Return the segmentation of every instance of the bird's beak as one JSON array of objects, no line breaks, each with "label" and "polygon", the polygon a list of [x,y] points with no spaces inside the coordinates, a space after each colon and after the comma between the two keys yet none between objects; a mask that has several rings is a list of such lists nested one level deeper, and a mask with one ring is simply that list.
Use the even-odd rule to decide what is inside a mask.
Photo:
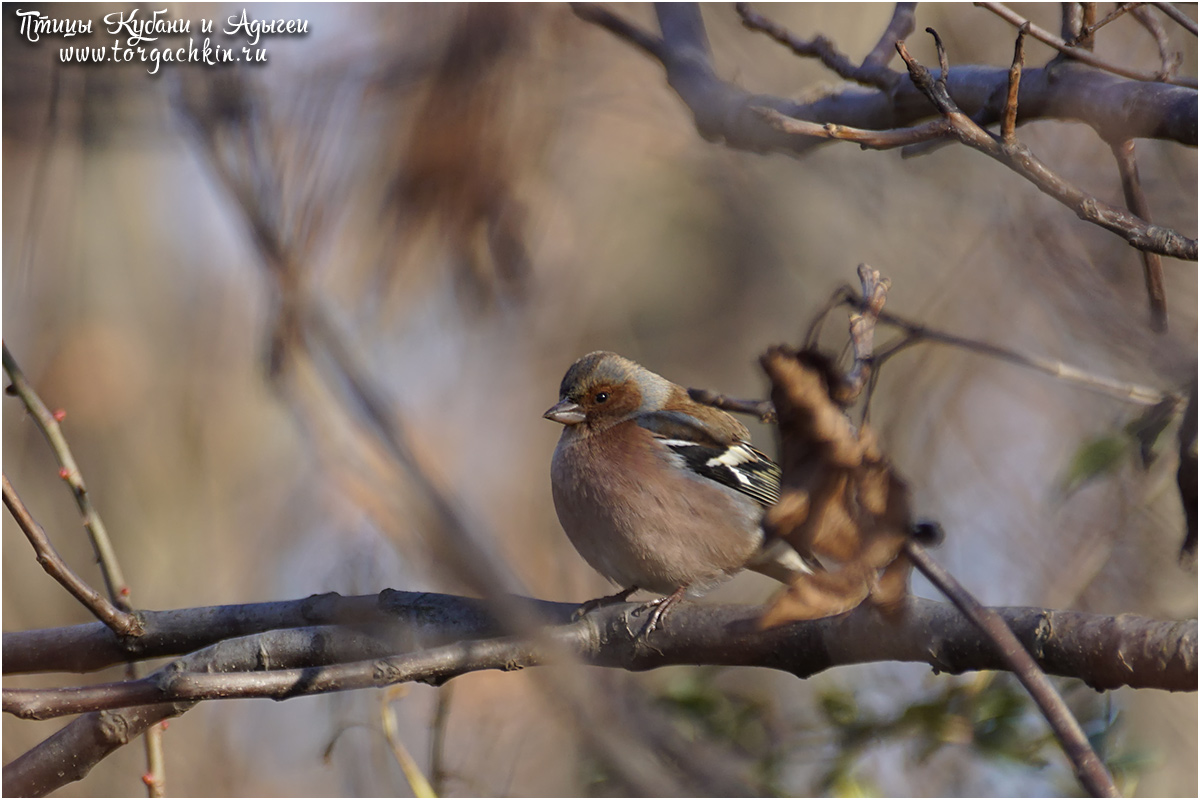
[{"label": "bird's beak", "polygon": [[586,417],[581,407],[576,403],[564,398],[544,413],[542,417],[568,426],[579,424],[584,421]]}]

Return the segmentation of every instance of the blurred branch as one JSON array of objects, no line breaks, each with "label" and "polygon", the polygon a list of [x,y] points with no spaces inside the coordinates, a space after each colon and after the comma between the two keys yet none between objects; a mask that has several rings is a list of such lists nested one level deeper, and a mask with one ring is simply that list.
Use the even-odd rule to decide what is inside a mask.
[{"label": "blurred branch", "polygon": [[1161,76],[1129,69],[1111,63],[1097,56],[1089,50],[1070,45],[1054,34],[1033,24],[1000,3],[990,2],[979,2],[975,5],[985,8],[1016,27],[1028,26],[1029,35],[1058,50],[1069,57],[1088,65],[1113,74],[1134,80],[1148,82],[1161,82],[1195,89],[1197,84],[1196,78],[1179,78],[1168,76]]},{"label": "blurred branch", "polygon": [[1197,384],[1194,379],[1189,391],[1187,403],[1177,437],[1179,464],[1176,477],[1185,516],[1186,526],[1184,539],[1180,551],[1179,559],[1195,559],[1197,544],[1197,499],[1198,477],[1197,454]]},{"label": "blurred branch", "polygon": [[[1149,206],[1141,185],[1135,153],[1134,140],[1110,143],[1117,163],[1127,206],[1135,214],[1147,221],[1151,219]],[[1167,330],[1167,311],[1162,261],[1157,253],[1141,250],[1145,283],[1149,304],[1152,329],[1161,332]]]},{"label": "blurred branch", "polygon": [[1153,5],[1178,24],[1193,35],[1197,35],[1197,26],[1195,21],[1190,18],[1176,7],[1173,3],[1167,2],[1156,2],[1151,5]]},{"label": "blurred branch", "polygon": [[1180,52],[1172,50],[1166,31],[1156,16],[1148,9],[1136,4],[1131,13],[1134,18],[1154,39],[1159,52],[1161,66],[1158,75],[1160,80],[1167,80],[1174,75],[1182,63],[1183,58]]},{"label": "blurred branch", "polygon": [[[283,179],[272,143],[283,134],[266,115],[253,114],[256,98],[247,73],[227,72],[185,86],[182,110],[199,139],[200,149],[224,189],[230,193],[256,248],[275,300],[268,374],[287,395],[290,408],[306,429],[335,418],[352,430],[363,450],[385,454],[384,465],[373,468],[385,476],[384,494],[410,491],[416,508],[429,515],[429,524],[414,526],[427,532],[423,542],[429,563],[452,574],[492,603],[507,633],[529,637],[543,652],[554,653],[560,644],[542,634],[545,621],[529,605],[512,600],[521,583],[497,547],[498,539],[487,520],[470,513],[448,483],[440,477],[428,452],[418,453],[410,439],[405,418],[362,354],[363,349],[341,325],[334,305],[312,286],[307,262],[321,233],[319,204],[330,199],[317,191],[300,193],[298,202],[283,193]],[[641,732],[621,725],[579,670],[563,669],[550,673],[540,686],[579,716],[579,731],[598,756],[620,773],[637,793],[650,795],[693,794],[700,790],[689,767],[668,771]],[[317,385],[300,385],[295,375],[302,369],[310,369]],[[389,519],[376,517],[383,531],[396,529]],[[554,660],[567,665],[570,653],[562,650]]]},{"label": "blurred branch", "polygon": [[895,43],[909,36],[915,28],[915,20],[916,2],[896,2],[891,21],[872,50],[864,60],[863,67],[883,67],[890,63],[895,56]]},{"label": "blurred branch", "polygon": [[[1037,371],[1093,391],[1121,400],[1141,405],[1153,406],[1172,396],[1152,387],[1113,379],[1091,373],[1061,361],[1025,354],[987,342],[960,336],[932,328],[883,309],[878,314],[879,321],[902,329],[905,333],[900,339],[876,350],[875,361],[877,367],[889,358],[914,344],[929,342],[947,345]],[[832,310],[842,305],[861,307],[863,298],[851,287],[845,284],[836,290],[829,301],[816,315],[805,338],[805,347],[815,346],[823,321]]]},{"label": "blurred branch", "polygon": [[430,729],[430,779],[433,791],[436,796],[444,796],[446,792],[446,781],[450,776],[445,764],[445,741],[451,703],[454,695],[453,683],[440,688],[437,695],[436,706]]},{"label": "blurred branch", "polygon": [[[808,41],[798,38],[782,26],[752,10],[747,3],[737,3],[736,9],[745,27],[750,30],[762,32],[800,56],[819,58],[826,67],[841,77],[865,85],[888,91],[903,78],[903,73],[889,69],[886,65],[871,61],[869,56],[861,65],[856,65],[825,36],[819,35]],[[913,23],[912,11],[915,4],[900,3],[895,10],[901,21],[897,24],[895,16],[883,39],[895,37],[892,46],[911,32]],[[901,15],[901,6],[909,6],[907,15]]]},{"label": "blurred branch", "polygon": [[4,503],[35,550],[38,562],[48,574],[58,582],[95,616],[121,638],[139,635],[144,631],[135,615],[117,608],[78,576],[62,559],[50,541],[44,530],[26,508],[5,474],[2,479]]},{"label": "blurred branch", "polygon": [[[1118,2],[1113,10],[1104,17],[1089,24],[1083,24],[1082,18],[1080,22],[1081,26],[1077,33],[1073,31],[1069,38],[1064,30],[1064,41],[1073,46],[1077,45],[1091,49],[1093,42],[1093,35],[1097,30],[1137,7],[1143,6],[1142,2]],[[1073,8],[1076,4],[1071,4]]]},{"label": "blurred branch", "polygon": [[401,741],[395,712],[391,705],[393,701],[400,698],[406,690],[401,686],[393,686],[379,698],[381,722],[386,740],[414,796],[418,798],[434,798],[438,797],[429,781],[422,772],[418,764]]},{"label": "blurred branch", "polygon": [[706,389],[688,388],[688,394],[691,399],[699,403],[728,411],[756,416],[763,423],[772,423],[776,421],[775,409],[769,400],[753,400],[732,398]]},{"label": "blurred branch", "polygon": [[921,545],[911,541],[905,544],[905,552],[919,570],[992,642],[1007,666],[1028,690],[1060,742],[1081,784],[1095,797],[1110,797],[1119,796],[1111,775],[1093,749],[1080,726],[1029,651],[1016,637],[1001,615],[983,606],[959,584],[957,580],[933,560]]}]

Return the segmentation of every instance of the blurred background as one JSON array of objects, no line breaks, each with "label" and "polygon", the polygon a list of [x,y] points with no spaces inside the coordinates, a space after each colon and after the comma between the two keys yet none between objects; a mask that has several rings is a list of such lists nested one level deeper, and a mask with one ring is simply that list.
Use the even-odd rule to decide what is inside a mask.
[{"label": "blurred background", "polygon": [[[657,63],[559,5],[245,5],[251,19],[308,19],[308,35],[263,37],[268,63],[250,68],[57,64],[62,38],[21,41],[9,6],[3,20],[3,339],[50,407],[66,409],[65,431],[121,559],[136,607],[159,609],[291,599],[319,592],[470,591],[456,559],[501,559],[532,596],[578,602],[612,591],[574,552],[554,518],[547,469],[560,427],[541,418],[570,362],[593,349],[615,350],[680,383],[750,398],[766,391],[756,359],[772,342],[798,342],[817,308],[866,261],[894,281],[887,309],[937,328],[1172,392],[1196,379],[1196,264],[1164,259],[1170,332],[1151,332],[1138,255],[982,154],[953,145],[916,159],[834,143],[799,159],[738,153],[702,140]],[[1071,467],[1090,442],[1115,439],[1143,409],[972,354],[928,344],[897,357],[882,371],[871,416],[886,450],[911,486],[918,515],[940,520],[948,535],[936,556],[985,602],[1179,618],[1196,615],[1196,572],[1176,561],[1185,526],[1175,482],[1174,426],[1148,468],[1130,453],[1083,477]],[[1067,765],[1019,689],[1004,676],[935,676],[923,665],[881,664],[835,670],[806,681],[762,669],[673,668],[642,675],[588,670],[598,692],[659,708],[687,740],[731,755],[759,791],[790,794],[1025,795],[1079,793]],[[381,691],[289,700],[206,702],[172,723],[164,738],[171,795],[406,795],[410,790],[380,730]],[[540,690],[538,670],[467,675],[440,689],[417,685],[392,703],[406,747],[449,795],[616,795],[629,789],[582,745],[571,716]],[[422,461],[485,535],[490,555],[445,551],[416,492],[388,467],[289,324],[291,301],[317,296],[393,409]],[[1197,697],[1127,689],[1103,695],[1064,681],[1060,686],[1130,794],[1196,796]],[[3,470],[71,565],[99,586],[93,558],[51,453],[14,398],[4,400]],[[747,90],[800,98],[837,88],[837,76],[742,28],[731,4],[703,8],[719,74]],[[3,630],[85,623],[90,617],[39,569],[23,536],[4,516]],[[1103,201],[1124,205],[1110,148],[1083,124],[1046,121],[1021,126],[1019,137],[1053,169]],[[1196,151],[1173,143],[1138,140],[1139,169],[1156,222],[1196,235]],[[890,4],[801,4],[760,9],[804,38],[823,32],[856,62],[872,48],[892,15]],[[917,29],[936,27],[952,62],[1008,66],[1014,30],[984,10],[954,4],[920,6]],[[139,795],[145,757],[137,744],[122,749],[61,795]],[[1098,53],[1151,72],[1159,62],[1154,40],[1127,16],[1100,30]],[[5,763],[65,724],[3,719]],[[770,580],[743,574],[707,596],[714,601],[761,603],[775,590]],[[224,20],[243,6],[170,3],[173,18]],[[93,19],[134,6],[35,6],[52,16]],[[14,687],[119,679],[119,669],[95,675],[5,679]],[[1058,30],[1058,5],[1013,6],[1048,30]],[[1167,23],[1171,44],[1194,66],[1195,38]],[[825,328],[829,345],[841,346],[846,316],[836,311]],[[620,13],[655,31],[652,7],[619,7]],[[913,55],[935,65],[928,35],[911,36]],[[268,227],[284,254],[271,261],[256,223]],[[1026,63],[1043,65],[1052,51],[1030,40]],[[756,443],[772,452],[771,430],[751,424]]]}]

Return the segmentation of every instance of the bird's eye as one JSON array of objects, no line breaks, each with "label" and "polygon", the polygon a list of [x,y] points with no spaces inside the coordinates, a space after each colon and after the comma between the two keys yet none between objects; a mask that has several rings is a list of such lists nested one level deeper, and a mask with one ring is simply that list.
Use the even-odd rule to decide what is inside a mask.
[{"label": "bird's eye", "polygon": [[602,403],[606,402],[609,398],[609,392],[597,392],[593,400],[597,403]]}]

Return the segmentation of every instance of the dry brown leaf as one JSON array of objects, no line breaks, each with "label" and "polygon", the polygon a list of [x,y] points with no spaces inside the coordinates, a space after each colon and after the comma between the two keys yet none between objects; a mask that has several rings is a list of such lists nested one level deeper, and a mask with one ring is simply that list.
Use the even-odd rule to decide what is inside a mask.
[{"label": "dry brown leaf", "polygon": [[765,514],[764,524],[769,536],[782,538],[803,554],[816,556],[828,569],[798,579],[774,599],[759,624],[770,627],[795,620],[820,618],[846,612],[867,600],[890,615],[902,611],[911,566],[901,554],[911,526],[907,486],[891,470],[868,426],[856,429],[834,397],[843,396],[844,379],[831,360],[814,351],[798,351],[782,346],[770,348],[760,361],[772,382],[772,396],[779,422],[782,476],[780,501]]}]

